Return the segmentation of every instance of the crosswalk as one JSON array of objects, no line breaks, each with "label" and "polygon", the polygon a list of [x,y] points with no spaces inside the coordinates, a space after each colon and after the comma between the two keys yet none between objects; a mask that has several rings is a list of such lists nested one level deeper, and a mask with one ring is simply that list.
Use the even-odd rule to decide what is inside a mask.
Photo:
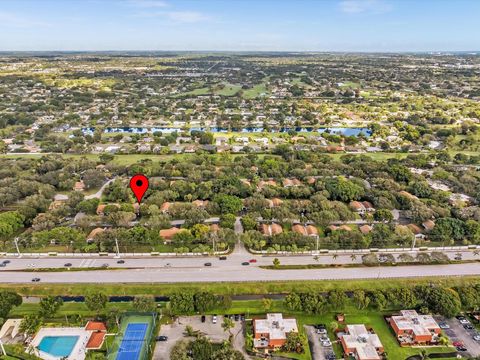
[{"label": "crosswalk", "polygon": [[86,259],[82,260],[79,266],[81,268],[95,267],[96,259]]}]

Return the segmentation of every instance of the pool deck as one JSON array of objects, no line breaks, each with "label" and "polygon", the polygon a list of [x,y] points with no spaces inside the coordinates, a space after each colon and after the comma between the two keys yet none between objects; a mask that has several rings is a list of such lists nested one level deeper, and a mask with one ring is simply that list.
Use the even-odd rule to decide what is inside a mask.
[{"label": "pool deck", "polygon": [[87,331],[82,327],[73,327],[69,328],[63,327],[61,328],[41,328],[38,332],[35,337],[30,344],[30,345],[34,350],[35,355],[45,360],[58,360],[62,357],[57,357],[39,350],[37,347],[40,343],[44,337],[51,336],[78,336],[79,338],[67,360],[84,360],[86,356],[86,346],[89,340],[91,335],[91,331]]}]

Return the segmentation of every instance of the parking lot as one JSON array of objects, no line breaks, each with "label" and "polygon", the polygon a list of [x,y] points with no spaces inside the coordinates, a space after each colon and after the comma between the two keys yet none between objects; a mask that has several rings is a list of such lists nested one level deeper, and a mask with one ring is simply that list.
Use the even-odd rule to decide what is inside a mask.
[{"label": "parking lot", "polygon": [[[332,346],[322,346],[322,337],[329,336],[327,335],[318,334],[317,331],[313,325],[305,325],[304,327],[307,335],[310,349],[313,360],[332,360],[336,357],[332,357],[333,351]],[[333,338],[329,340],[334,340]]]},{"label": "parking lot", "polygon": [[458,351],[464,357],[473,357],[480,356],[480,342],[473,339],[473,337],[477,332],[477,330],[468,330],[464,328],[464,327],[457,318],[447,319],[440,316],[436,316],[435,318],[439,323],[444,322],[449,325],[449,329],[442,329],[445,333],[450,339],[452,343],[459,342],[463,343],[467,351]]},{"label": "parking lot", "polygon": [[[211,315],[207,315],[205,322],[201,323],[201,316],[185,316],[179,317],[173,324],[162,325],[158,336],[168,336],[168,341],[157,341],[156,344],[153,358],[160,360],[169,360],[171,351],[176,342],[183,339],[194,339],[192,338],[187,338],[184,333],[187,325],[190,325],[194,331],[197,330],[202,334],[208,337],[214,342],[221,342],[228,339],[229,333],[224,331],[221,326],[223,320],[223,316],[218,316],[217,323],[213,324]],[[245,342],[243,332],[243,322],[239,321],[234,321],[235,327],[230,330],[234,336],[234,347],[246,355],[243,350],[243,347]]]}]

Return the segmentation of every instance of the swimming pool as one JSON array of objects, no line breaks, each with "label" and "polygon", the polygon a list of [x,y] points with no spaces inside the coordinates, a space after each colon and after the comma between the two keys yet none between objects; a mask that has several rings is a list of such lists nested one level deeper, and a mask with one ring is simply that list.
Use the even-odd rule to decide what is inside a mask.
[{"label": "swimming pool", "polygon": [[68,357],[71,353],[76,344],[79,339],[79,336],[44,336],[38,346],[39,350],[49,354],[56,357]]}]

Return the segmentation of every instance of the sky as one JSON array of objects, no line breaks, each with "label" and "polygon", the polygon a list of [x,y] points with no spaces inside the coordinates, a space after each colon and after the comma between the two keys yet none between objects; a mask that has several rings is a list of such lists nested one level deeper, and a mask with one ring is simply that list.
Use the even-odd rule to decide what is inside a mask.
[{"label": "sky", "polygon": [[379,52],[440,51],[480,51],[480,0],[0,0],[0,51],[50,51],[162,50],[213,51],[314,51]]}]

